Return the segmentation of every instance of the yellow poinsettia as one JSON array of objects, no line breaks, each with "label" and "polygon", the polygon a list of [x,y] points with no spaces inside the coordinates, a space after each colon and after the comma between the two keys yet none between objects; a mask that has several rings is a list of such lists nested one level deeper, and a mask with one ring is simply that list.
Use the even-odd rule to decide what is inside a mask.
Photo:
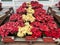
[{"label": "yellow poinsettia", "polygon": [[34,12],[34,10],[33,10],[30,2],[26,2],[26,6],[29,8],[26,9],[27,13],[29,13],[33,14]]},{"label": "yellow poinsettia", "polygon": [[26,2],[27,6],[28,5],[32,4],[30,2]]},{"label": "yellow poinsettia", "polygon": [[30,35],[32,35],[32,34],[31,30],[32,26],[30,26],[28,22],[26,22],[24,27],[17,27],[19,28],[18,31],[17,36],[19,37],[23,37],[27,34],[26,33]]},{"label": "yellow poinsettia", "polygon": [[32,4],[30,2],[26,2],[26,6],[28,7]]},{"label": "yellow poinsettia", "polygon": [[35,17],[31,14],[27,13],[27,17],[30,19],[27,19],[31,22],[35,21]]},{"label": "yellow poinsettia", "polygon": [[31,6],[30,7],[26,9],[27,13],[33,14],[34,12],[34,11]]},{"label": "yellow poinsettia", "polygon": [[24,14],[23,13],[22,18],[24,21],[28,21],[29,17],[26,17],[28,16]]},{"label": "yellow poinsettia", "polygon": [[18,32],[17,36],[20,37],[24,37],[24,33]]},{"label": "yellow poinsettia", "polygon": [[28,13],[26,14],[28,15],[22,15],[23,20],[32,22],[36,20],[35,19],[32,14]]}]

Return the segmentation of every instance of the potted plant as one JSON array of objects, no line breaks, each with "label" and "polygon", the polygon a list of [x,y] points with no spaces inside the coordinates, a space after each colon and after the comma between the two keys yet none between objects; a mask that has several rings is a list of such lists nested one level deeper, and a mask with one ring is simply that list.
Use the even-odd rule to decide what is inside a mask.
[{"label": "potted plant", "polygon": [[58,9],[60,10],[60,1],[56,4],[55,4]]},{"label": "potted plant", "polygon": [[0,12],[2,9],[2,3],[0,3]]}]

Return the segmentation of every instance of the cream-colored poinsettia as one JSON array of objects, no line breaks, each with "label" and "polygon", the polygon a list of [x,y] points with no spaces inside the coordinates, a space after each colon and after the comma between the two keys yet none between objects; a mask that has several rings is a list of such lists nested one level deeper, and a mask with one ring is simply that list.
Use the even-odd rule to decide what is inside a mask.
[{"label": "cream-colored poinsettia", "polygon": [[30,7],[26,9],[27,13],[34,14],[34,11],[31,6]]},{"label": "cream-colored poinsettia", "polygon": [[33,27],[29,25],[29,22],[26,22],[24,27],[17,27],[19,28],[18,31],[17,36],[19,37],[23,37],[27,34],[26,33],[30,35],[32,35],[31,28]]},{"label": "cream-colored poinsettia", "polygon": [[32,22],[36,20],[35,19],[32,14],[28,13],[26,14],[28,15],[22,15],[22,17],[24,21],[28,21]]}]

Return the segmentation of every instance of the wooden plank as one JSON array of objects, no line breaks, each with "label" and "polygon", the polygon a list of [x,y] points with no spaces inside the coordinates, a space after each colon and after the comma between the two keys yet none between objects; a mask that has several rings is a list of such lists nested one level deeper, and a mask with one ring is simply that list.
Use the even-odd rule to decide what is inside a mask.
[{"label": "wooden plank", "polygon": [[[27,42],[16,42],[12,43],[4,43],[4,45],[29,45],[29,43]],[[40,43],[37,42],[35,42],[30,45],[57,45],[54,43],[46,43],[42,42],[44,43],[38,42]]]},{"label": "wooden plank", "polygon": [[2,11],[0,11],[0,18],[1,22],[0,20],[0,27],[2,25],[4,21],[7,21],[5,19],[11,15],[13,12],[14,14],[14,11],[12,7],[5,7],[5,9],[4,7]]},{"label": "wooden plank", "polygon": [[[26,41],[25,38],[15,38],[15,41]],[[41,38],[39,38],[35,41],[39,41],[43,42],[43,39]],[[34,41],[33,39],[32,41]]]}]

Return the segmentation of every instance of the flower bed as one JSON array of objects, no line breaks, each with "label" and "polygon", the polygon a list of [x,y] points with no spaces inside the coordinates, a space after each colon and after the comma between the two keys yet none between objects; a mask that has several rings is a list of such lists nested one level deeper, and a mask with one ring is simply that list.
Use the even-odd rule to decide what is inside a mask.
[{"label": "flower bed", "polygon": [[38,38],[47,37],[56,38],[60,38],[60,28],[59,28],[54,20],[53,16],[52,16],[48,14],[47,14],[45,9],[43,9],[43,5],[39,3],[36,1],[32,1],[30,2],[24,2],[16,11],[16,13],[11,15],[9,19],[9,22],[6,22],[4,25],[0,26],[0,34],[2,37],[3,38],[7,36],[9,36],[9,34],[14,35],[12,36],[16,36],[20,38],[27,38],[28,39],[29,37],[29,40],[38,39]]}]

